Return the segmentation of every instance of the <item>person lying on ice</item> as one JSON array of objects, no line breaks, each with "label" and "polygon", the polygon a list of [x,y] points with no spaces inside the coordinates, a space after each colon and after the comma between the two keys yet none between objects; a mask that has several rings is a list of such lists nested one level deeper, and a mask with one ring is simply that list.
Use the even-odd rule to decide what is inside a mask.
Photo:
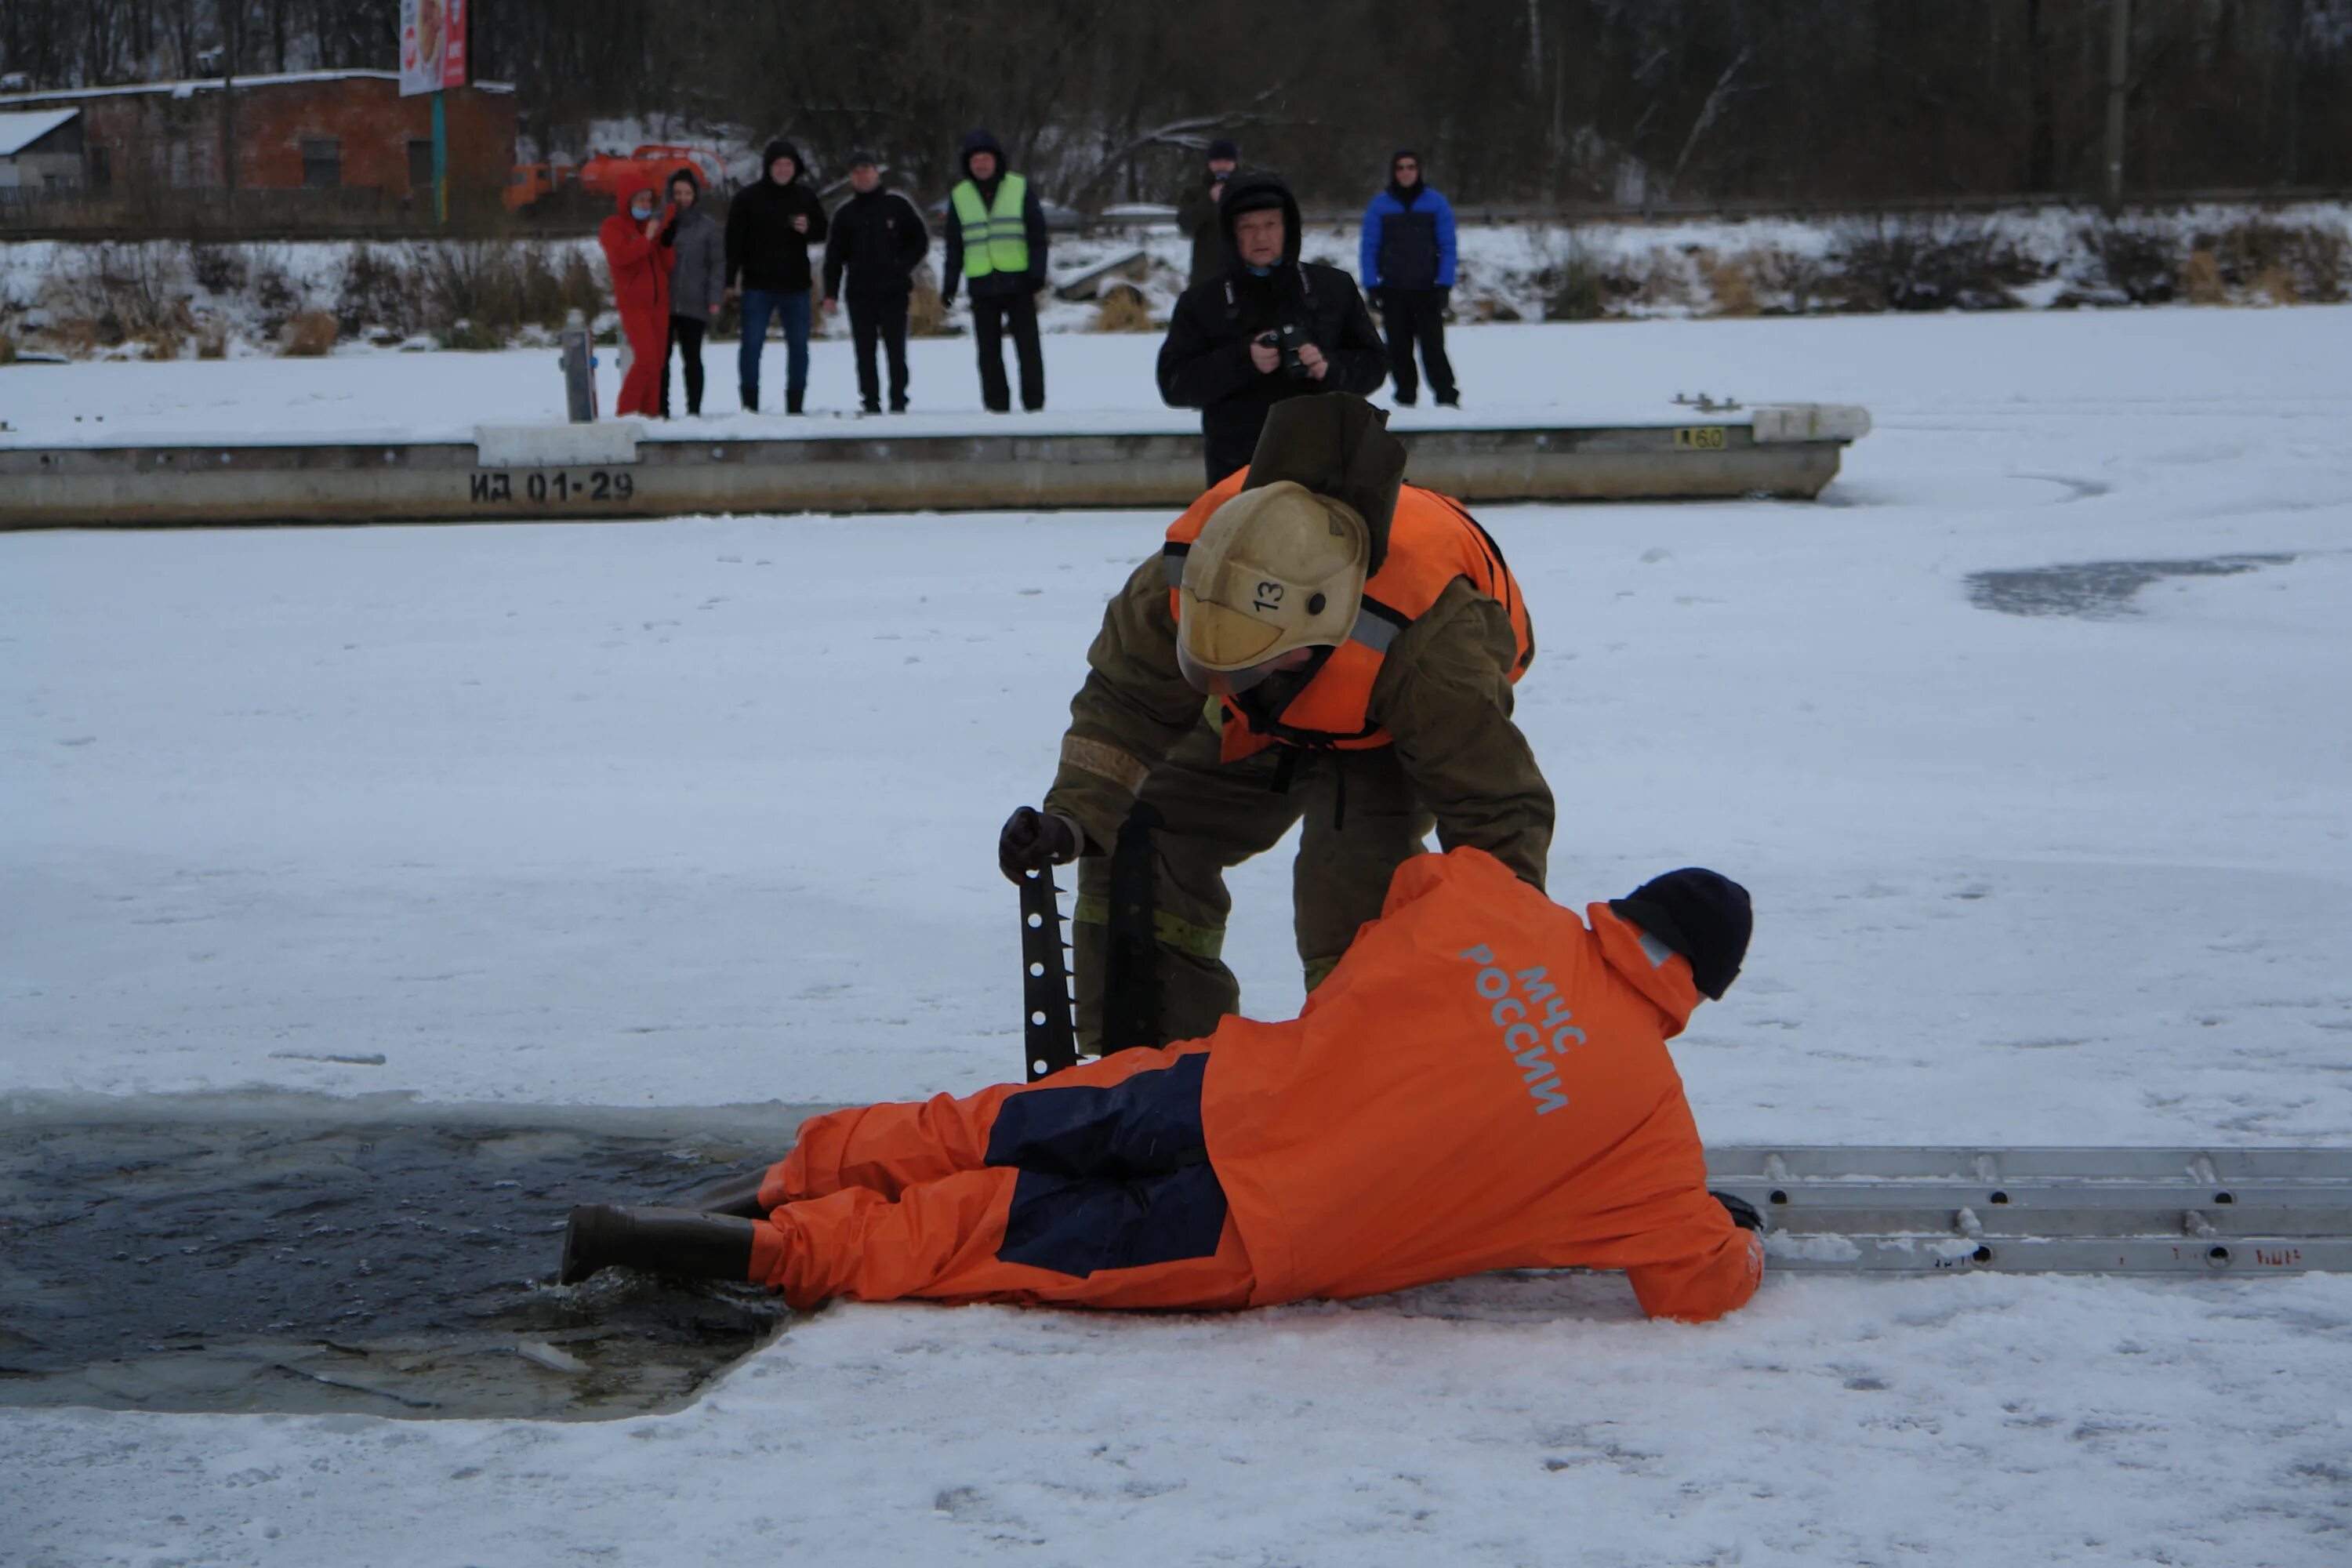
[{"label": "person lying on ice", "polygon": [[573,1284],[607,1265],[764,1283],[803,1310],[836,1297],[1169,1309],[1226,1309],[1370,1295],[1500,1268],[1622,1268],[1648,1314],[1703,1321],[1739,1307],[1759,1287],[1763,1256],[1752,1210],[1707,1193],[1702,1145],[1664,1042],[1682,1030],[1701,996],[1720,997],[1743,961],[1752,921],[1747,891],[1712,870],[1678,869],[1578,919],[1484,851],[1468,847],[1409,859],[1395,874],[1384,905],[1295,1020],[1270,1024],[1228,1016],[1208,1038],[1121,1051],[1029,1084],[832,1112],[807,1121],[789,1158],[689,1209],[582,1206],[571,1214],[560,1279]]}]

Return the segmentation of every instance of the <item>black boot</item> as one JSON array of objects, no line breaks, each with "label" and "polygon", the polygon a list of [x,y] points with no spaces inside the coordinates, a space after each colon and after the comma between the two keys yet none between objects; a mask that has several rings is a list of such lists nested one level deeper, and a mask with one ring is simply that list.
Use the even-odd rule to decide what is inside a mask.
[{"label": "black boot", "polygon": [[803,395],[800,393],[787,392],[786,412],[788,416],[801,416],[803,412]]},{"label": "black boot", "polygon": [[765,1171],[743,1175],[734,1175],[691,1190],[676,1200],[677,1205],[709,1214],[732,1215],[753,1219],[765,1218],[770,1211],[760,1200],[760,1193],[766,1174]]},{"label": "black boot", "polygon": [[757,388],[744,387],[740,389],[740,405],[743,411],[755,413],[759,411],[759,399]]},{"label": "black boot", "polygon": [[690,1278],[749,1281],[755,1226],[750,1219],[672,1208],[631,1208],[597,1205],[574,1207],[567,1226],[558,1283],[576,1284],[603,1268],[614,1266]]}]

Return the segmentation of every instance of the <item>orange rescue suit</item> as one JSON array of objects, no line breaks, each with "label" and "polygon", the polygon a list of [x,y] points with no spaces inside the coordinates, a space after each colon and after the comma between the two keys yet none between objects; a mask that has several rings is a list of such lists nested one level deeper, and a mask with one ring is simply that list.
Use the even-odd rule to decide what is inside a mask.
[{"label": "orange rescue suit", "polygon": [[[1513,627],[1518,653],[1508,677],[1515,685],[1534,658],[1531,626],[1523,597],[1495,542],[1458,503],[1437,492],[1408,485],[1401,487],[1383,562],[1367,581],[1356,626],[1271,724],[1255,720],[1233,702],[1223,704],[1222,761],[1232,763],[1280,742],[1314,748],[1370,749],[1391,744],[1391,737],[1369,721],[1369,704],[1388,648],[1404,627],[1428,612],[1455,578],[1465,578],[1505,607]],[[1171,526],[1164,547],[1171,618],[1181,618],[1180,585],[1185,557],[1213,513],[1244,489],[1249,470],[1238,470],[1200,496]]]},{"label": "orange rescue suit", "polygon": [[795,1151],[767,1173],[751,1274],[803,1307],[835,1296],[1056,1302],[1109,1307],[1223,1308],[1373,1294],[1498,1268],[1622,1268],[1649,1314],[1706,1321],[1743,1305],[1760,1282],[1762,1248],[1706,1191],[1704,1152],[1666,1045],[1698,1001],[1687,962],[1596,902],[1580,921],[1477,848],[1409,859],[1396,873],[1381,919],[1369,924],[1297,1020],[1271,1024],[1228,1016],[1210,1038],[1119,1053],[1031,1084],[835,1112],[804,1123]]},{"label": "orange rescue suit", "polygon": [[[613,282],[615,306],[630,352],[630,362],[614,407],[614,416],[658,416],[660,377],[668,354],[670,279],[677,257],[672,246],[644,236],[645,222],[632,218],[629,207],[636,194],[654,187],[640,178],[625,184],[615,194],[616,215],[604,219],[598,237]],[[663,229],[675,218],[675,208],[665,207],[656,215]]]}]

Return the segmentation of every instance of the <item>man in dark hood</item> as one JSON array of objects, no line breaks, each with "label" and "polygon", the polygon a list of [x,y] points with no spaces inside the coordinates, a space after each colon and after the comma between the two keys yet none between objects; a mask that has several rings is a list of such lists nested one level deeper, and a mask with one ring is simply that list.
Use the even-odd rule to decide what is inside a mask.
[{"label": "man in dark hood", "polygon": [[820,202],[802,178],[805,169],[795,145],[780,138],[768,143],[763,154],[761,179],[736,194],[729,212],[725,235],[725,266],[729,293],[741,291],[742,336],[738,363],[742,406],[751,412],[758,409],[760,360],[770,319],[781,320],[788,347],[787,414],[802,414],[807,374],[812,280],[809,247],[824,239],[828,222]]},{"label": "man in dark hood", "polygon": [[1034,297],[1045,286],[1048,240],[1041,203],[1024,174],[1007,170],[1003,149],[993,134],[983,129],[968,132],[962,145],[963,178],[950,194],[941,293],[943,304],[951,304],[961,278],[969,280],[984,405],[992,412],[1009,412],[1011,397],[1003,362],[1002,337],[1010,328],[1019,362],[1023,408],[1033,412],[1045,406],[1045,384]]},{"label": "man in dark hood", "polygon": [[1219,206],[1226,186],[1239,169],[1239,148],[1234,141],[1223,138],[1210,142],[1205,151],[1205,167],[1181,187],[1176,203],[1178,231],[1191,241],[1191,256],[1187,286],[1212,281],[1223,275],[1226,252],[1219,215]]},{"label": "man in dark hood", "polygon": [[1158,383],[1167,405],[1202,409],[1209,483],[1249,465],[1268,411],[1277,403],[1299,395],[1334,392],[1370,395],[1386,380],[1390,362],[1353,279],[1340,268],[1299,259],[1303,228],[1297,200],[1276,175],[1252,172],[1229,181],[1219,211],[1226,257],[1222,275],[1187,289],[1176,305],[1158,361]]}]

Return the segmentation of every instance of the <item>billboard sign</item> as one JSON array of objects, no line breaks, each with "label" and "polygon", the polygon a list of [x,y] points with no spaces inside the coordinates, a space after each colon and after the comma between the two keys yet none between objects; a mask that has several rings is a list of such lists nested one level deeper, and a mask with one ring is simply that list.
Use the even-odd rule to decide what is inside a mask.
[{"label": "billboard sign", "polygon": [[467,39],[467,0],[400,0],[399,69],[400,91],[403,97],[465,85],[468,75]]}]

